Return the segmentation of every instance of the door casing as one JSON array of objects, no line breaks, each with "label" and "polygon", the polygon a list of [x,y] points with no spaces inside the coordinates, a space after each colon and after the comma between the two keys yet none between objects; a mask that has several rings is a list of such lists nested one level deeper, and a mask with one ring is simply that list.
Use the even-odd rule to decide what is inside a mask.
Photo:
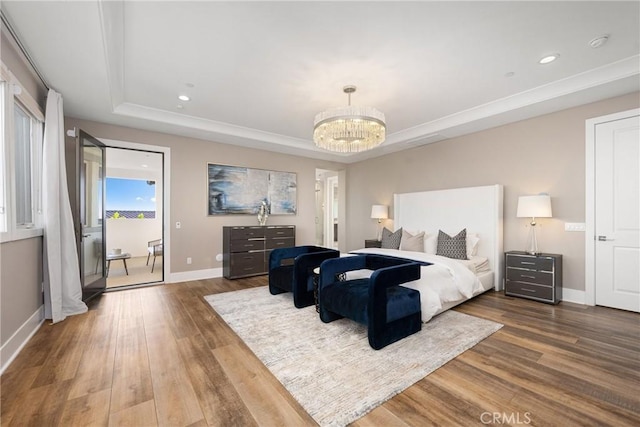
[{"label": "door casing", "polygon": [[630,110],[590,119],[586,121],[586,141],[585,160],[586,164],[585,169],[586,178],[585,193],[585,223],[586,227],[585,238],[585,304],[595,306],[596,298],[596,291],[595,270],[596,266],[595,251],[596,240],[595,229],[595,168],[596,164],[595,151],[595,130],[597,125],[603,123],[620,120],[640,115],[640,108]]},{"label": "door casing", "polygon": [[[168,283],[182,280],[179,278],[173,279],[171,276],[171,225],[170,208],[171,156],[171,149],[168,147],[137,143],[126,141],[99,138],[107,147],[129,149],[161,153],[163,154],[163,227],[162,233],[163,237],[163,259],[162,261],[164,281],[157,284]],[[140,286],[147,286],[146,283]]]}]

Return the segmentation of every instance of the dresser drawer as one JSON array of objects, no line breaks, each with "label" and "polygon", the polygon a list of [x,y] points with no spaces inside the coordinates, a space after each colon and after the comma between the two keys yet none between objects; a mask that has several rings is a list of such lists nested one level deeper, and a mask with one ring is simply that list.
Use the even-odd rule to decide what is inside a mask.
[{"label": "dresser drawer", "polygon": [[274,228],[267,227],[265,230],[265,237],[270,238],[295,238],[295,228],[291,227],[272,227]]},{"label": "dresser drawer", "polygon": [[515,255],[507,255],[506,260],[506,267],[513,267],[536,270],[545,271],[553,271],[553,259],[538,257],[531,256],[531,257]]},{"label": "dresser drawer", "polygon": [[252,240],[231,240],[229,247],[229,249],[232,253],[243,252],[255,251],[264,249],[264,239],[262,238]]},{"label": "dresser drawer", "polygon": [[506,272],[506,276],[507,280],[510,280],[544,285],[551,286],[553,285],[553,273],[542,271],[528,270],[524,269],[507,267]]},{"label": "dresser drawer", "polygon": [[230,258],[230,267],[234,276],[248,274],[264,272],[265,267],[264,252],[257,252],[253,253],[240,253],[232,254]]},{"label": "dresser drawer", "polygon": [[265,232],[264,227],[237,227],[239,228],[234,228],[230,230],[230,240],[239,240],[255,238],[261,238],[265,236]]},{"label": "dresser drawer", "polygon": [[266,241],[266,249],[273,249],[278,248],[293,247],[295,244],[295,239],[293,238],[273,238],[275,239],[270,239]]},{"label": "dresser drawer", "polygon": [[529,298],[535,298],[547,301],[553,301],[553,287],[544,286],[507,280],[505,286],[505,295],[522,296]]}]

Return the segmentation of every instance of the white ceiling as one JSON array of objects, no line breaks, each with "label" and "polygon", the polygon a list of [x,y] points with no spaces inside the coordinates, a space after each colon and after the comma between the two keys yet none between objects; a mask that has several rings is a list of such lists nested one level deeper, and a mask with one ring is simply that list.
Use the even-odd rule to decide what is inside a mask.
[{"label": "white ceiling", "polygon": [[[50,1],[2,1],[1,8],[49,85],[64,96],[65,114],[73,117],[348,163],[538,115],[640,90],[640,2],[322,2]],[[360,154],[340,155],[317,149],[311,140],[314,115],[322,110],[347,104],[341,88],[349,83],[358,86],[351,103],[373,106],[385,113],[387,120],[387,140],[380,148]],[[590,48],[589,40],[607,33],[610,41],[598,49]],[[540,66],[537,61],[549,53],[560,53],[559,60]],[[178,93],[191,96],[189,103],[177,100]]]}]

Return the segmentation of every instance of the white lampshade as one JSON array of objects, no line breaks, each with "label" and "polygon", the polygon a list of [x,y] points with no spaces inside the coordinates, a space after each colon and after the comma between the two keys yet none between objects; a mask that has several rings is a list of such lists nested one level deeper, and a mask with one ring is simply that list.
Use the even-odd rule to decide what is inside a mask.
[{"label": "white lampshade", "polygon": [[372,205],[371,214],[371,218],[374,219],[387,219],[388,217],[388,206],[384,205]]},{"label": "white lampshade", "polygon": [[551,200],[549,194],[539,194],[541,195],[525,196],[520,196],[518,200],[517,212],[516,217],[526,217],[535,218],[552,217]]}]

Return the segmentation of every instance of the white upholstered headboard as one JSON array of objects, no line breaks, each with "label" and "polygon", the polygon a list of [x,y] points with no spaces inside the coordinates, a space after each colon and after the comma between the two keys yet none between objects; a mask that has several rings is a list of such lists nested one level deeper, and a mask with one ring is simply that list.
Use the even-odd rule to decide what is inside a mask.
[{"label": "white upholstered headboard", "polygon": [[478,255],[488,258],[490,266],[494,273],[494,288],[497,292],[502,289],[503,277],[503,185],[491,185],[490,186],[472,187],[444,190],[394,194],[394,227],[397,229],[401,227],[409,231],[424,231],[429,234],[436,233],[441,230],[451,235],[455,235],[465,227],[468,233],[477,233],[480,238],[478,249]]}]

